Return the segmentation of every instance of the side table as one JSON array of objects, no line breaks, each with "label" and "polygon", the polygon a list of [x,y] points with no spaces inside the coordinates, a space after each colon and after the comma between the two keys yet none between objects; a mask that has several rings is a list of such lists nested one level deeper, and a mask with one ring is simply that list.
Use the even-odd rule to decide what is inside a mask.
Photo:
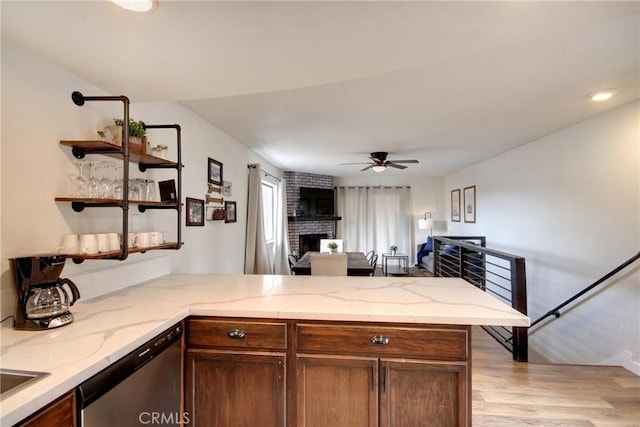
[{"label": "side table", "polygon": [[[382,270],[385,276],[389,274],[405,275],[408,274],[408,255],[402,254],[382,253]],[[393,261],[389,264],[389,260]]]}]

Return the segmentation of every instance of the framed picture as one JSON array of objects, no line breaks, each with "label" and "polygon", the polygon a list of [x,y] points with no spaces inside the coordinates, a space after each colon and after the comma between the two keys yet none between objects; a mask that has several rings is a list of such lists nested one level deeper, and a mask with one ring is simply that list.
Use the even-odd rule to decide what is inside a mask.
[{"label": "framed picture", "polygon": [[460,222],[460,189],[456,189],[451,191],[451,222]]},{"label": "framed picture", "polygon": [[171,179],[171,180],[162,181],[158,182],[160,194],[160,201],[170,201],[174,202],[177,201],[177,196],[176,189],[175,180]]},{"label": "framed picture", "polygon": [[476,186],[464,187],[464,222],[469,223],[476,223]]},{"label": "framed picture", "polygon": [[223,165],[222,163],[208,157],[208,182],[217,185],[222,186],[223,180]]},{"label": "framed picture", "polygon": [[232,196],[232,183],[228,181],[223,181],[222,194],[224,196],[228,197]]},{"label": "framed picture", "polygon": [[186,226],[204,226],[204,214],[205,216],[204,200],[186,197]]},{"label": "framed picture", "polygon": [[236,202],[234,201],[225,201],[225,208],[226,214],[225,223],[234,223],[237,221],[236,206]]},{"label": "framed picture", "polygon": [[206,221],[224,220],[226,217],[226,213],[223,207],[215,206],[206,206]]}]

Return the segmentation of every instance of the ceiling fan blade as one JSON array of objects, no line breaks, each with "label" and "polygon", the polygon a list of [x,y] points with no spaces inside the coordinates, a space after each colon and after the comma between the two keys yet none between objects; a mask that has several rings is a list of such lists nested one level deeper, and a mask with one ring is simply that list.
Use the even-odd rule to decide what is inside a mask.
[{"label": "ceiling fan blade", "polygon": [[341,163],[338,165],[367,165],[372,164],[369,162],[358,162],[354,163]]},{"label": "ceiling fan blade", "polygon": [[361,171],[365,171],[373,167],[374,165],[375,164],[370,164],[370,165],[360,170]]},{"label": "ceiling fan blade", "polygon": [[393,167],[399,169],[406,169],[407,167],[408,166],[400,165],[396,164],[390,161],[389,161],[385,163],[386,166]]},{"label": "ceiling fan blade", "polygon": [[419,161],[414,159],[415,160],[390,160],[390,162],[397,163],[410,163],[415,164],[419,163]]}]

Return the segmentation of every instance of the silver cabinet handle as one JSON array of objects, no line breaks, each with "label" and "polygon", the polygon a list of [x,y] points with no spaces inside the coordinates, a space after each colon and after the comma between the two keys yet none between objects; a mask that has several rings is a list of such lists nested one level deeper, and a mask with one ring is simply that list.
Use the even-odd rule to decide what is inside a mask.
[{"label": "silver cabinet handle", "polygon": [[232,329],[234,330],[230,330],[227,334],[229,338],[236,339],[242,339],[245,337],[245,333],[242,330],[238,329]]},{"label": "silver cabinet handle", "polygon": [[390,340],[388,337],[382,335],[378,335],[370,338],[370,342],[373,344],[380,345],[385,345],[389,344]]}]

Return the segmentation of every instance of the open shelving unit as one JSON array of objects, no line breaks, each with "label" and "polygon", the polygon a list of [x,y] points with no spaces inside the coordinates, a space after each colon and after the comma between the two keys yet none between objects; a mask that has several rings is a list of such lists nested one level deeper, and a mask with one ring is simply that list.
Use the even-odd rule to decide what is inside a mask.
[{"label": "open shelving unit", "polygon": [[[176,162],[142,153],[131,152],[129,147],[129,99],[125,96],[99,96],[87,97],[78,92],[72,92],[72,100],[76,105],[81,106],[87,101],[121,101],[123,105],[123,125],[122,146],[99,140],[61,140],[60,145],[71,147],[73,156],[78,159],[82,159],[88,154],[99,154],[123,161],[123,199],[110,199],[59,197],[55,198],[55,202],[70,203],[74,212],[81,212],[86,208],[116,207],[122,209],[122,243],[120,251],[113,251],[94,254],[67,254],[76,263],[80,263],[87,259],[110,259],[125,260],[130,253],[145,252],[151,250],[168,249],[179,250],[183,244],[181,237],[181,216],[182,206],[181,199],[182,177],[181,146],[181,128],[178,124],[158,125],[144,125],[145,129],[175,129],[177,134],[177,158]],[[165,243],[158,246],[129,248],[127,244],[127,238],[129,227],[129,205],[136,205],[140,213],[147,210],[172,209],[176,211],[176,217],[177,241]],[[137,163],[139,171],[144,172],[149,169],[175,169],[177,174],[176,201],[151,201],[129,200],[128,193],[129,167],[130,163]]]}]

